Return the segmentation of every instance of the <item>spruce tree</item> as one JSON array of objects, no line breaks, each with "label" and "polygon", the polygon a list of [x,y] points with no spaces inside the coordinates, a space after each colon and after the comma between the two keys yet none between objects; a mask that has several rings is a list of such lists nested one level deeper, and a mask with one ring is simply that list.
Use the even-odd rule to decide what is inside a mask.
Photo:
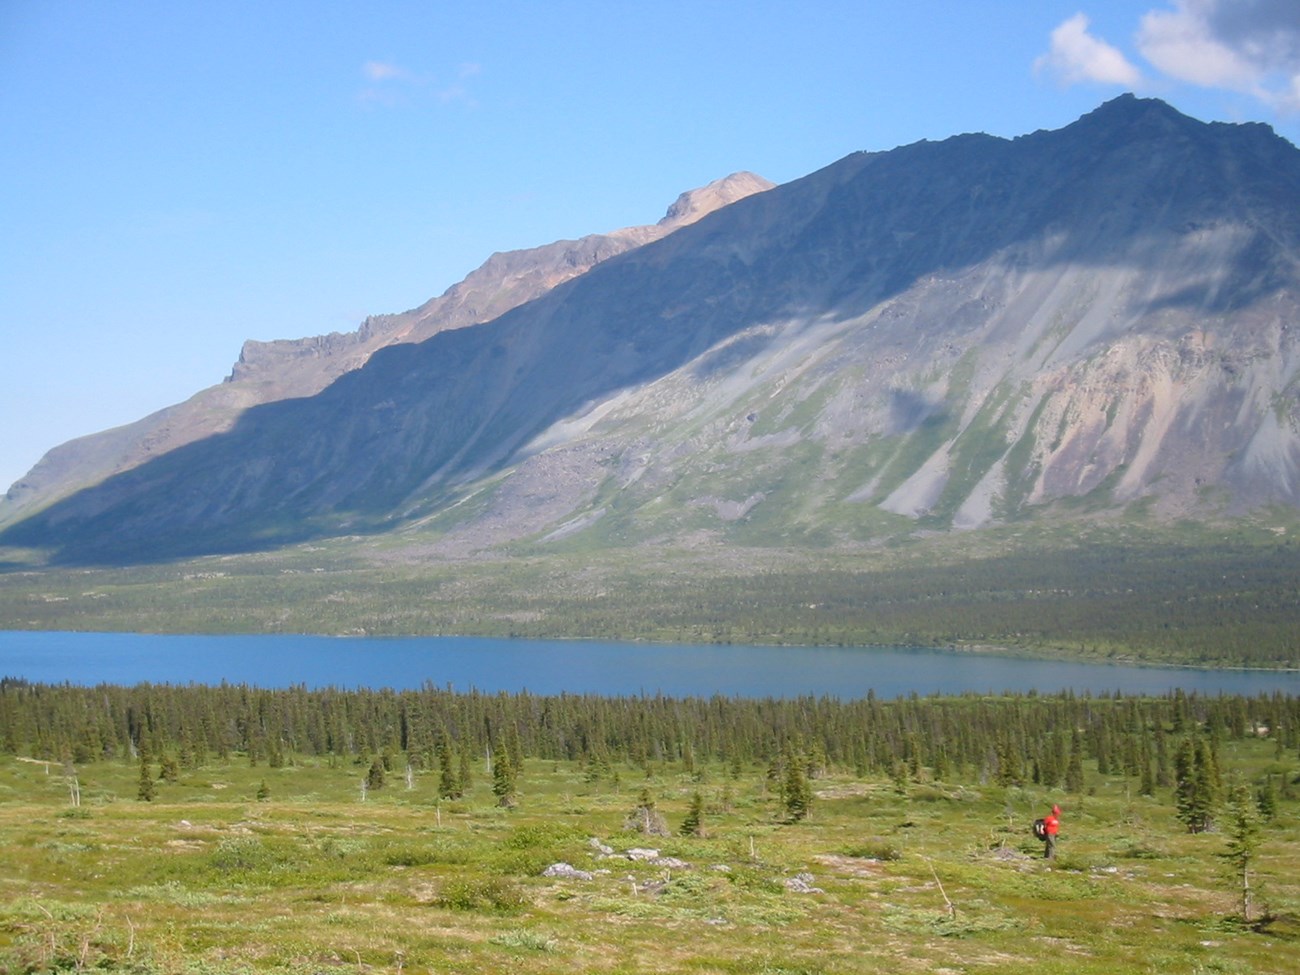
[{"label": "spruce tree", "polygon": [[1258,788],[1255,797],[1257,809],[1262,820],[1266,822],[1272,821],[1276,817],[1278,809],[1278,799],[1272,773],[1268,773]]},{"label": "spruce tree", "polygon": [[701,793],[697,791],[693,794],[687,814],[679,830],[680,834],[684,836],[703,837],[705,833],[703,825],[704,803]]},{"label": "spruce tree", "polygon": [[461,747],[459,751],[459,758],[457,780],[458,792],[464,796],[472,787],[473,781],[473,773],[471,756],[469,747]]},{"label": "spruce tree", "polygon": [[163,759],[161,760],[159,778],[170,783],[174,783],[178,781],[180,768],[178,761],[173,755],[164,755]]},{"label": "spruce tree", "polygon": [[449,742],[443,739],[436,745],[440,772],[439,785],[439,798],[454,799],[459,798],[461,794],[458,778],[454,770]]},{"label": "spruce tree", "polygon": [[648,788],[643,788],[639,794],[638,805],[629,814],[624,823],[625,829],[649,835],[669,836],[669,830],[663,815],[656,809],[656,802]]},{"label": "spruce tree", "polygon": [[1162,721],[1157,720],[1155,726],[1156,785],[1160,787],[1167,787],[1171,785],[1173,780],[1169,760],[1167,743]]},{"label": "spruce tree", "polygon": [[804,767],[804,762],[801,756],[787,755],[785,777],[783,781],[783,800],[786,813],[791,821],[799,821],[806,818],[810,811],[813,799],[813,792]]},{"label": "spruce tree", "polygon": [[1139,792],[1143,796],[1154,796],[1156,787],[1155,780],[1155,776],[1151,761],[1149,759],[1143,762]]},{"label": "spruce tree", "polygon": [[515,769],[507,754],[497,751],[492,767],[493,793],[497,799],[498,805],[505,808],[511,808],[515,805],[516,787],[516,774]]},{"label": "spruce tree", "polygon": [[1249,790],[1243,782],[1237,782],[1230,791],[1227,808],[1227,824],[1228,846],[1225,857],[1231,868],[1241,896],[1241,916],[1244,923],[1250,924],[1252,899],[1251,870],[1260,839],[1260,829],[1256,807]]},{"label": "spruce tree", "polygon": [[1177,817],[1190,831],[1195,832],[1196,803],[1195,799],[1196,781],[1194,775],[1194,746],[1189,738],[1185,738],[1180,741],[1174,757],[1174,800]]},{"label": "spruce tree", "polygon": [[1207,831],[1213,824],[1214,811],[1220,800],[1222,789],[1222,783],[1212,743],[1204,738],[1198,738],[1195,750],[1195,759],[1196,799],[1195,803],[1197,831]]},{"label": "spruce tree", "polygon": [[142,801],[151,802],[156,796],[156,787],[152,773],[147,749],[142,748],[140,752],[139,771],[137,798]]},{"label": "spruce tree", "polygon": [[1219,796],[1217,767],[1211,750],[1204,738],[1198,737],[1195,742],[1187,738],[1183,739],[1176,752],[1174,765],[1175,783],[1174,797],[1178,817],[1190,832],[1197,833],[1207,831],[1213,823],[1213,812]]},{"label": "spruce tree", "polygon": [[1070,749],[1065,775],[1065,789],[1071,793],[1078,794],[1083,792],[1085,785],[1085,780],[1082,762],[1082,744],[1080,734],[1076,731],[1072,733]]},{"label": "spruce tree", "polygon": [[375,790],[383,788],[385,781],[385,771],[381,759],[377,758],[372,761],[367,773],[365,781],[368,790]]}]

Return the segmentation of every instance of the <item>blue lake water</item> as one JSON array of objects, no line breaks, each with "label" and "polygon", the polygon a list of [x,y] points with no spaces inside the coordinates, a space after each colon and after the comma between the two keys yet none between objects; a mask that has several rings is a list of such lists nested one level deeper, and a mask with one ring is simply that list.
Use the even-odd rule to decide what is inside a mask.
[{"label": "blue lake water", "polygon": [[1177,687],[1203,694],[1280,692],[1300,696],[1300,672],[1227,671],[1030,660],[989,654],[889,647],[808,648],[455,638],[346,638],[299,635],[173,635],[0,631],[0,675],[46,684],[241,683],[265,687],[418,688],[425,684],[486,692],[583,693],[618,696],[662,693],[669,696],[791,697],[805,695],[861,698],[873,690],[877,697],[1016,691],[1162,695]]}]

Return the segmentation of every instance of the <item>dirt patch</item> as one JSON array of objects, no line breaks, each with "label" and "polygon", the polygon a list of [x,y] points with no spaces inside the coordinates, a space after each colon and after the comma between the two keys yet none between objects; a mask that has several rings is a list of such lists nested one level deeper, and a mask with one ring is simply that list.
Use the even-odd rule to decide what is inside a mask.
[{"label": "dirt patch", "polygon": [[884,863],[878,860],[840,855],[827,854],[815,856],[814,860],[841,875],[862,878],[869,878],[881,876],[884,871]]}]

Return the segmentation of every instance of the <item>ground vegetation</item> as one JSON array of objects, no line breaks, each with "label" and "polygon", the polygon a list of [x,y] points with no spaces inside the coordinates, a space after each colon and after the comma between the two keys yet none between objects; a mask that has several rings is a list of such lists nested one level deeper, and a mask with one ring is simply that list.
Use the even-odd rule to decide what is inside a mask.
[{"label": "ground vegetation", "polygon": [[[291,688],[38,685],[0,682],[0,889],[0,968],[6,971],[259,972],[872,972],[877,971],[1286,972],[1300,947],[1300,702],[1291,697],[976,696],[855,701],[557,697]],[[1184,741],[1203,744],[1226,788],[1207,829],[1191,829],[1179,810],[1177,757]],[[1046,862],[1029,826],[1055,803],[1064,809],[1057,858]],[[445,754],[454,748],[476,771],[456,799],[445,797]],[[494,785],[499,767],[514,774],[512,803],[502,806]],[[667,828],[648,834],[637,827],[649,807]],[[381,788],[364,789],[376,768],[387,771]],[[162,774],[166,756],[177,757],[174,780]],[[143,765],[154,795],[138,795]]]},{"label": "ground vegetation", "polygon": [[1160,530],[1129,526],[1018,527],[972,534],[908,539],[845,552],[773,547],[705,551],[641,546],[622,552],[578,551],[566,553],[523,547],[507,556],[448,561],[424,556],[418,537],[367,541],[355,538],[265,553],[131,567],[0,571],[0,619],[6,629],[141,631],[183,633],[281,632],[350,635],[468,635],[743,644],[948,646],[1083,658],[1214,666],[1300,668],[1295,628],[1300,615],[1300,549],[1284,526],[1238,523],[1231,527],[1187,526]]}]

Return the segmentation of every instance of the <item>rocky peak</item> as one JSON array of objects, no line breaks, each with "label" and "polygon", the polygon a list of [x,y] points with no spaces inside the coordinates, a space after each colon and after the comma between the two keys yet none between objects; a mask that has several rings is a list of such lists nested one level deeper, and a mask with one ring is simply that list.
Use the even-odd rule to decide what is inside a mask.
[{"label": "rocky peak", "polygon": [[1063,137],[1078,136],[1095,140],[1102,146],[1119,144],[1136,145],[1158,142],[1173,144],[1187,140],[1204,141],[1232,132],[1231,138],[1238,143],[1246,141],[1246,137],[1268,136],[1269,141],[1284,142],[1265,123],[1204,123],[1182,113],[1164,101],[1154,98],[1140,98],[1130,93],[1111,99],[1060,131]]},{"label": "rocky peak", "polygon": [[703,187],[682,193],[667,210],[666,214],[657,225],[662,228],[676,229],[694,222],[714,211],[748,196],[773,188],[775,184],[751,172],[741,171],[711,182]]}]

